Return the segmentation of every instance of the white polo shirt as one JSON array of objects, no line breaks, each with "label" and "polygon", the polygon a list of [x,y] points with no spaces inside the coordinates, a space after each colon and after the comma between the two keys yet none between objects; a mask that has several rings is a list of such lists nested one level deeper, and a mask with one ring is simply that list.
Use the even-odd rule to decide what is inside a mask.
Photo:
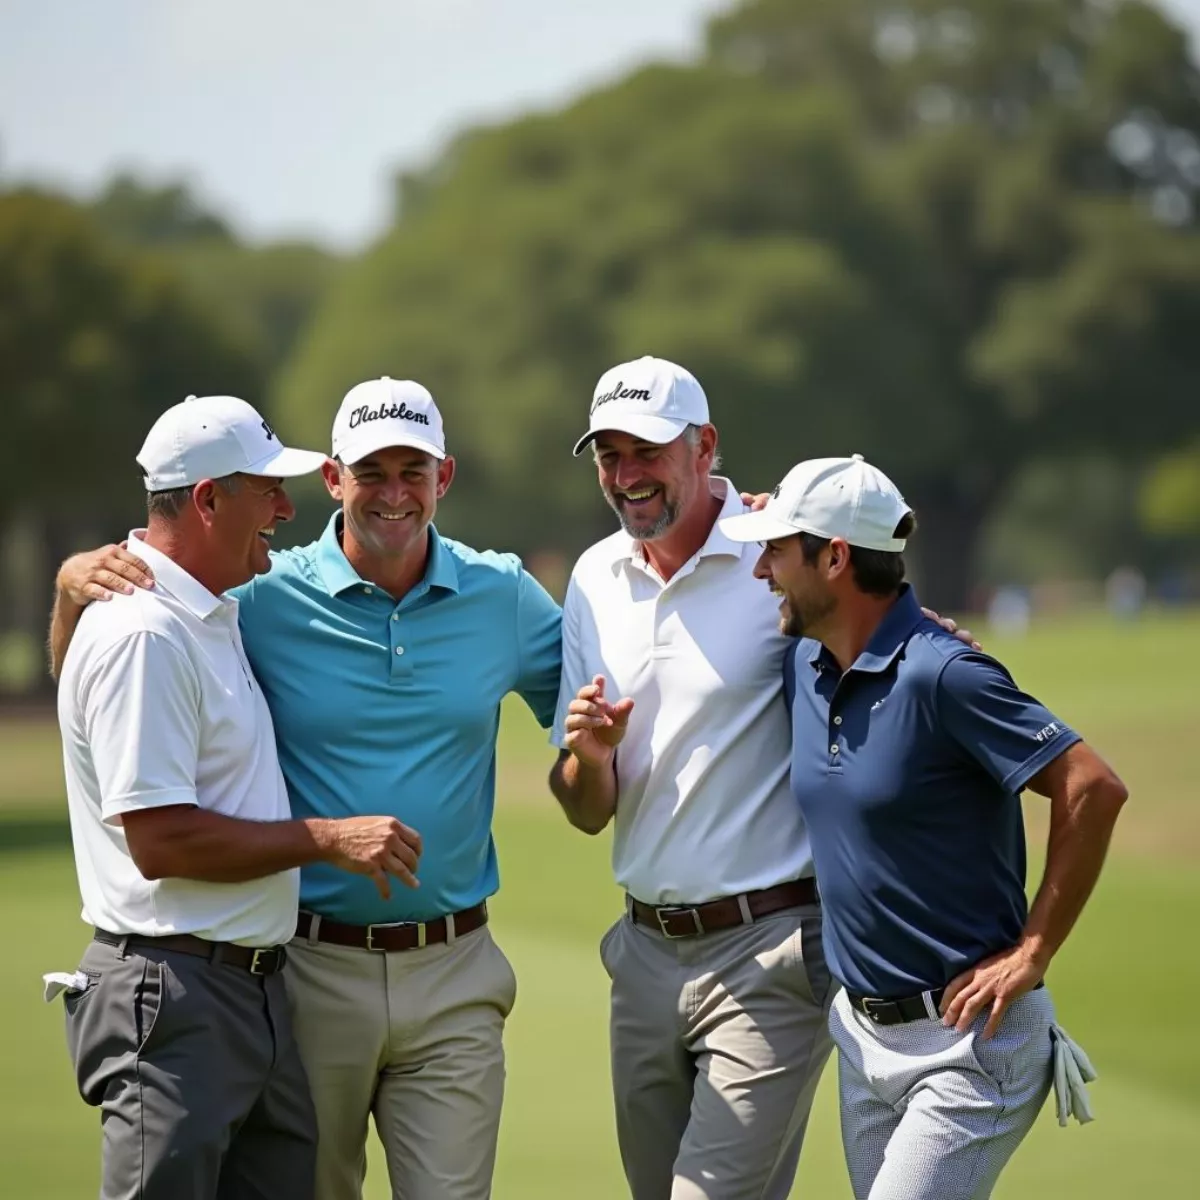
[{"label": "white polo shirt", "polygon": [[[564,746],[567,707],[581,686],[604,674],[608,700],[629,696],[636,702],[616,760],[619,789],[612,859],[617,881],[636,898],[650,904],[693,903],[771,886],[814,873],[807,833],[789,786],[791,730],[781,689],[784,649],[795,642],[779,633],[779,601],[753,573],[758,548],[728,540],[715,524],[703,548],[665,584],[643,557],[639,544],[622,530],[586,550],[573,569],[563,612],[563,671],[552,742]],[[737,491],[727,479],[713,478],[713,493],[724,498],[722,517],[745,511]]]},{"label": "white polo shirt", "polygon": [[299,871],[291,870],[243,883],[213,883],[173,878],[147,882],[130,856],[120,818],[130,811],[188,803],[243,820],[272,821],[290,818],[287,794],[277,758],[272,719],[242,648],[235,600],[217,597],[168,557],[144,543],[134,532],[128,548],[151,567],[156,586],[89,606],[83,613],[65,659],[57,695],[70,819],[85,922],[114,933],[151,935],[185,933],[257,947],[285,942],[295,932]]}]

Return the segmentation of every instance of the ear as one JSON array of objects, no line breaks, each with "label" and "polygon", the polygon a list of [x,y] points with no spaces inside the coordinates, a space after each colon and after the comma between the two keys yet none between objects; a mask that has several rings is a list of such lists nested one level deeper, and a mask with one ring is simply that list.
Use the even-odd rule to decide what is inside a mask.
[{"label": "ear", "polygon": [[340,504],[343,498],[343,490],[341,484],[341,469],[333,458],[327,458],[321,468],[321,474],[327,490],[332,498]]},{"label": "ear", "polygon": [[711,424],[704,424],[700,429],[698,452],[699,461],[705,468],[709,469],[716,453],[718,442],[718,433],[716,427]]},{"label": "ear", "polygon": [[213,480],[205,479],[198,482],[192,489],[191,500],[193,506],[205,524],[210,524],[214,518],[217,505],[218,488]]},{"label": "ear", "polygon": [[829,555],[826,570],[826,576],[829,582],[838,578],[850,571],[850,546],[844,539],[834,538],[830,542],[825,552]]},{"label": "ear", "polygon": [[437,482],[436,495],[439,500],[443,497],[450,486],[455,474],[456,465],[453,456],[448,456],[439,462],[437,470]]}]

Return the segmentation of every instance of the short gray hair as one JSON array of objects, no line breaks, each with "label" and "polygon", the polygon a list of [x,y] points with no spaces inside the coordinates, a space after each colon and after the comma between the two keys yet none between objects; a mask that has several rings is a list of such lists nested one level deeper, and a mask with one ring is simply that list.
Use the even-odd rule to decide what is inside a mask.
[{"label": "short gray hair", "polygon": [[[190,485],[182,487],[147,493],[147,504],[148,516],[168,520],[174,520],[181,514],[189,501],[195,485]],[[229,494],[235,494],[241,487],[241,473],[235,473],[213,480],[214,484]]]},{"label": "short gray hair", "polygon": [[[701,426],[696,424],[688,424],[681,436],[690,447],[695,448],[699,445]],[[710,466],[710,474],[714,473],[719,470],[722,465],[722,459],[718,449],[714,448],[713,457]]]}]

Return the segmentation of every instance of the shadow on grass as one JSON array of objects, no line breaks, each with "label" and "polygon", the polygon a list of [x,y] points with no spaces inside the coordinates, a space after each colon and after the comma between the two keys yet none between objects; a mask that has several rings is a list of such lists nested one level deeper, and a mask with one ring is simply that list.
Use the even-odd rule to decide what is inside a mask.
[{"label": "shadow on grass", "polygon": [[5,855],[44,849],[69,849],[71,844],[70,827],[65,819],[42,816],[20,816],[11,814],[0,816],[0,859]]}]

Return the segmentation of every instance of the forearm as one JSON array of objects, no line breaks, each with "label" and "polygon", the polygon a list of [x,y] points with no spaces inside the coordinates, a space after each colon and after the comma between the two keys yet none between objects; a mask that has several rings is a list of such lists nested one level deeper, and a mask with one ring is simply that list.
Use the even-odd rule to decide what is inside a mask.
[{"label": "forearm", "polygon": [[1080,915],[1098,880],[1125,793],[1120,784],[1101,779],[1093,781],[1077,794],[1055,799],[1052,807],[1045,870],[1027,920],[1022,940],[1039,960],[1047,964],[1065,941]]},{"label": "forearm", "polygon": [[67,650],[84,608],[73,603],[60,588],[56,588],[49,629],[47,647],[50,673],[53,679],[58,679]]},{"label": "forearm", "polygon": [[561,757],[552,770],[550,780],[551,789],[572,825],[589,834],[598,834],[609,824],[615,812],[617,800],[617,779],[615,767],[615,757],[602,767],[589,766],[569,752]]},{"label": "forearm", "polygon": [[218,883],[241,883],[328,858],[334,822],[317,819],[262,822],[233,818],[199,808],[182,809],[167,830],[160,830],[153,843],[134,854],[136,864],[147,879],[179,878]]}]

